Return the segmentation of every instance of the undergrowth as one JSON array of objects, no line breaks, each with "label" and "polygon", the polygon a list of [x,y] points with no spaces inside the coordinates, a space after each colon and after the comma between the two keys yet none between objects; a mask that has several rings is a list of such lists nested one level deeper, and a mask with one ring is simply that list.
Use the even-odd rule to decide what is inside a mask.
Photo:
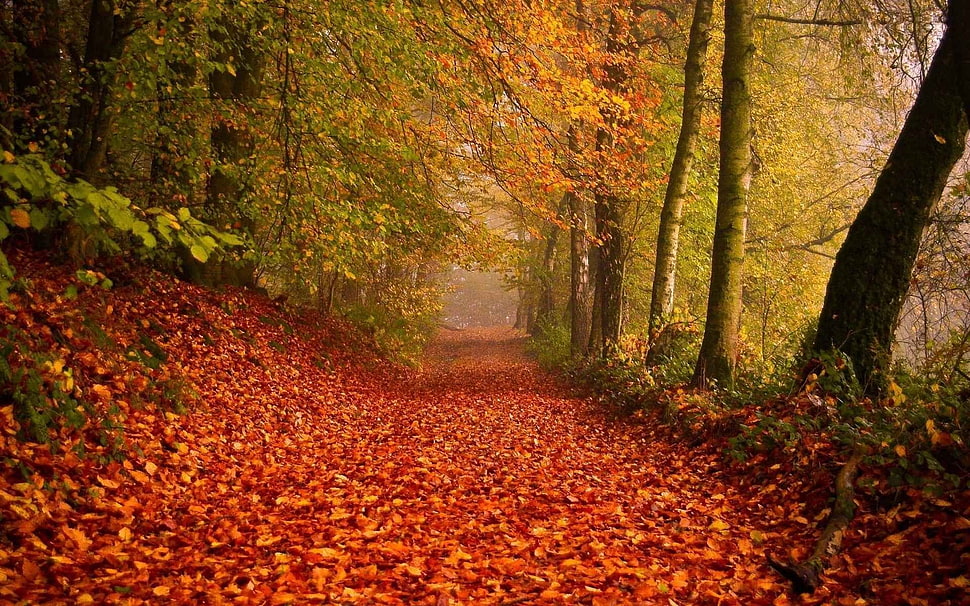
[{"label": "undergrowth", "polygon": [[537,361],[541,367],[547,370],[554,370],[561,369],[570,363],[571,356],[570,349],[570,328],[550,317],[539,321],[534,332],[527,344],[527,350]]},{"label": "undergrowth", "polygon": [[648,367],[639,350],[627,348],[609,359],[594,359],[569,368],[569,376],[625,414],[655,416],[692,444],[715,440],[731,460],[742,462],[759,455],[792,460],[806,460],[824,453],[830,458],[839,458],[839,454],[861,449],[875,478],[874,483],[888,489],[909,486],[937,493],[970,485],[970,458],[966,455],[970,438],[970,385],[939,385],[897,368],[885,398],[875,402],[865,397],[849,360],[838,352],[826,352],[813,359],[798,380],[792,371],[763,373],[756,376],[742,374],[734,390],[701,391],[688,388],[686,366],[675,363],[689,356],[675,348],[667,351],[668,359],[675,362],[673,372],[663,370],[662,359]]}]

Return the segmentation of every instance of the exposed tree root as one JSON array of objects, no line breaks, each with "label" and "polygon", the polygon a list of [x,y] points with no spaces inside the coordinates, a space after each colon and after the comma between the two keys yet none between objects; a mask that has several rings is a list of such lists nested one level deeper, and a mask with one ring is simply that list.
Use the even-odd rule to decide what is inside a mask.
[{"label": "exposed tree root", "polygon": [[821,584],[820,575],[826,567],[829,560],[840,549],[845,531],[854,516],[854,483],[863,453],[857,449],[846,462],[835,478],[835,502],[831,513],[811,557],[803,563],[782,564],[767,554],[768,564],[792,583],[793,590],[797,593],[813,593]]}]

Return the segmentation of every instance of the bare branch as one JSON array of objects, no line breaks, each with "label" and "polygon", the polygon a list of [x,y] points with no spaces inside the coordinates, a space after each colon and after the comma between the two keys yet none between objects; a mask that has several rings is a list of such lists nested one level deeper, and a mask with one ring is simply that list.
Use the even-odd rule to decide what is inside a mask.
[{"label": "bare branch", "polygon": [[758,14],[754,18],[764,20],[773,21],[790,24],[807,25],[845,27],[859,25],[863,24],[861,20],[849,20],[841,21],[825,19],[805,19],[766,14]]}]

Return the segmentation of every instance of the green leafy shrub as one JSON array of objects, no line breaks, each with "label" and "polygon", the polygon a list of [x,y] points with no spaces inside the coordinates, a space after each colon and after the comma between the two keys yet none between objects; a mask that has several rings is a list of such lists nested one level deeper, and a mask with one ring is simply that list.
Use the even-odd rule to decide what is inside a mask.
[{"label": "green leafy shrub", "polygon": [[398,361],[410,365],[417,364],[424,349],[437,330],[441,309],[440,288],[432,283],[412,284],[389,281],[384,284],[373,302],[366,304],[356,304],[347,306],[344,313],[351,321],[371,334],[380,348],[387,354]]},{"label": "green leafy shrub", "polygon": [[653,377],[645,369],[642,362],[630,356],[618,355],[610,358],[600,358],[587,361],[573,370],[571,374],[579,383],[588,387],[601,397],[627,411],[645,408],[657,403],[657,395],[660,390]]},{"label": "green leafy shrub", "polygon": [[[90,405],[74,398],[74,378],[72,369],[66,366],[63,360],[49,353],[22,352],[14,342],[7,342],[0,350],[0,398],[12,402],[15,418],[21,426],[21,438],[43,443],[50,442],[51,431],[62,426],[77,429],[83,427],[92,409]],[[12,366],[10,362],[11,357],[19,358],[21,363]]]},{"label": "green leafy shrub", "polygon": [[697,324],[692,321],[679,321],[666,324],[652,340],[645,356],[647,365],[657,383],[665,385],[674,385],[686,383],[691,380],[701,343],[702,335]]},{"label": "green leafy shrub", "polygon": [[859,383],[850,358],[837,350],[818,353],[807,365],[804,374],[804,388],[832,396],[842,402],[850,402],[859,400],[863,393],[862,385]]},{"label": "green leafy shrub", "polygon": [[[160,249],[166,250],[185,249],[198,261],[204,262],[216,251],[244,244],[238,236],[218,230],[195,218],[187,208],[181,208],[174,214],[163,208],[140,209],[113,187],[99,188],[83,180],[69,180],[56,173],[40,155],[32,154],[16,157],[4,151],[0,171],[0,242],[16,231],[53,232],[70,234],[75,254],[81,256],[118,253],[127,248],[145,256]],[[4,254],[0,253],[0,297],[6,297],[15,275]]]},{"label": "green leafy shrub", "polygon": [[550,316],[539,321],[534,333],[528,342],[528,349],[542,367],[548,369],[554,369],[561,368],[568,364],[571,358],[570,343],[570,328]]}]

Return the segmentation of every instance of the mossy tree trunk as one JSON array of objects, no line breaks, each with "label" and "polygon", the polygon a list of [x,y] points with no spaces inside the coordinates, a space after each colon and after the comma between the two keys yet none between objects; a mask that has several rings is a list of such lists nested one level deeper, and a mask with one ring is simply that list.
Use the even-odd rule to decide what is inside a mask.
[{"label": "mossy tree trunk", "polygon": [[751,98],[748,86],[754,49],[752,28],[753,0],[736,0],[725,3],[725,46],[722,68],[723,92],[719,148],[720,164],[715,232],[712,254],[712,271],[704,337],[693,379],[694,386],[708,387],[713,383],[723,386],[732,385],[736,360],[742,302],[742,284],[747,211],[747,200],[751,177]]},{"label": "mossy tree trunk", "polygon": [[851,359],[860,380],[870,395],[878,395],[884,387],[884,373],[890,361],[895,330],[909,286],[922,235],[955,163],[963,154],[968,127],[960,57],[970,39],[970,21],[967,17],[967,0],[951,1],[949,23],[901,132],[868,200],[852,225],[838,254],[830,277],[814,343],[815,351],[838,349]]}]

